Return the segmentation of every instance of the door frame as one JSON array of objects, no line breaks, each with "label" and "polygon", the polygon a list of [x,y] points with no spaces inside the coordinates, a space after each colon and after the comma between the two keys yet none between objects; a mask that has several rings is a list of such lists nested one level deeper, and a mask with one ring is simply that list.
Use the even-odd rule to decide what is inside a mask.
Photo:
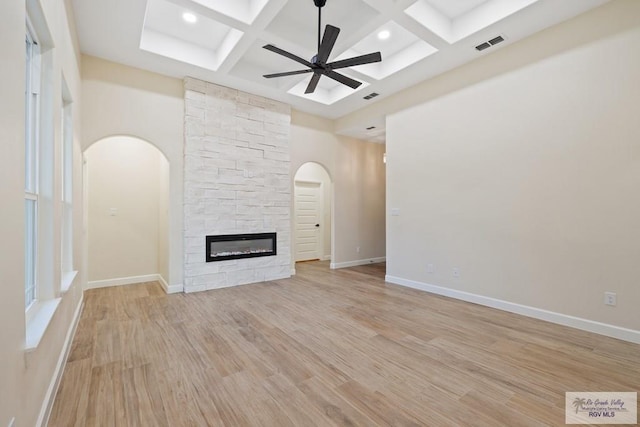
[{"label": "door frame", "polygon": [[324,248],[324,229],[322,228],[322,224],[324,221],[326,206],[324,194],[325,191],[323,182],[312,180],[296,180],[294,177],[294,208],[293,206],[294,216],[293,220],[294,224],[294,262],[299,262],[296,260],[297,250],[297,210],[295,205],[296,199],[296,185],[299,183],[304,184],[308,184],[319,187],[319,196],[320,202],[318,207],[319,223],[320,223],[322,232],[318,232],[318,242],[317,244],[318,260],[325,261]]},{"label": "door frame", "polygon": [[[336,186],[331,169],[322,162],[313,159],[309,159],[296,164],[292,171],[290,184],[292,185],[291,198],[290,217],[292,218],[290,222],[291,226],[290,244],[291,250],[291,275],[296,275],[295,262],[295,223],[292,216],[295,215],[294,196],[295,181],[309,181],[302,178],[296,179],[301,169],[308,164],[314,164],[320,166],[324,171],[326,179],[326,190],[327,196],[324,200],[324,208],[327,209],[326,204],[329,203],[329,209],[327,213],[330,222],[328,237],[330,241],[329,248],[329,255],[322,254],[321,260],[333,262],[336,252],[336,210],[335,190]],[[319,180],[311,178],[313,182]]]}]

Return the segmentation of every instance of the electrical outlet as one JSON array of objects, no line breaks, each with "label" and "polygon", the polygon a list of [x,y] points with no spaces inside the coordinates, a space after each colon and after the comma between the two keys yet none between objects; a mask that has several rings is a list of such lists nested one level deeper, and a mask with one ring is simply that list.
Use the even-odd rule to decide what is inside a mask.
[{"label": "electrical outlet", "polygon": [[399,216],[400,214],[400,209],[398,208],[392,208],[391,211],[391,215],[394,216]]},{"label": "electrical outlet", "polygon": [[604,295],[604,304],[607,305],[612,306],[616,306],[617,304],[617,294],[613,292],[605,292]]},{"label": "electrical outlet", "polygon": [[427,273],[434,273],[435,270],[434,265],[435,264],[427,264]]},{"label": "electrical outlet", "polygon": [[458,267],[454,267],[452,270],[452,274],[454,278],[460,278],[460,269]]},{"label": "electrical outlet", "polygon": [[359,253],[360,253],[360,246],[356,247],[356,252]]}]

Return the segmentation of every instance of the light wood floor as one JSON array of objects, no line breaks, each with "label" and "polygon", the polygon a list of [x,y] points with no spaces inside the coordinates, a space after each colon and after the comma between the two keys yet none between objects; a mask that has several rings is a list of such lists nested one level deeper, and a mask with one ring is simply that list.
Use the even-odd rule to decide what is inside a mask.
[{"label": "light wood floor", "polygon": [[386,426],[564,426],[564,391],[640,391],[640,346],[519,316],[384,283],[384,264],[329,271],[327,263],[300,263],[294,279],[193,294],[165,295],[157,283],[91,290],[85,294],[85,306],[51,415],[50,426]]}]

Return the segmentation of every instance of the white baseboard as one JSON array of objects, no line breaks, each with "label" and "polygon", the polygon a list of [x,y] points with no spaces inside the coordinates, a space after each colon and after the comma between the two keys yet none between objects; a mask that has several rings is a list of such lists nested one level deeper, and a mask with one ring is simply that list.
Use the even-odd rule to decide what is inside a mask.
[{"label": "white baseboard", "polygon": [[184,288],[182,284],[174,285],[168,285],[168,284],[165,280],[162,275],[158,274],[158,279],[157,279],[165,291],[165,293],[169,294],[180,293],[184,291]]},{"label": "white baseboard", "polygon": [[376,258],[372,258],[352,261],[337,263],[330,263],[330,269],[336,269],[352,267],[357,266],[370,264],[377,263],[381,263],[386,261],[386,257],[380,257]]},{"label": "white baseboard", "polygon": [[84,290],[93,289],[107,287],[120,286],[124,285],[141,283],[146,282],[159,281],[159,274],[147,274],[149,275],[134,276],[109,279],[88,282]]},{"label": "white baseboard", "polygon": [[134,276],[88,282],[84,290],[133,284],[148,282],[158,281],[161,285],[167,294],[179,293],[184,291],[182,284],[174,285],[168,285],[161,274],[150,274],[148,275]]},{"label": "white baseboard", "polygon": [[297,275],[296,274],[296,270],[297,269],[293,268],[291,270],[291,276]]},{"label": "white baseboard", "polygon": [[54,402],[68,357],[73,339],[75,335],[76,329],[80,319],[84,303],[83,295],[81,296],[77,306],[66,336],[52,379],[46,393],[36,425],[42,427],[48,426],[49,419]]},{"label": "white baseboard", "polygon": [[634,343],[640,344],[640,331],[625,328],[541,309],[484,296],[429,284],[393,276],[386,275],[385,280],[387,282],[412,288],[497,309],[557,324],[603,335]]}]

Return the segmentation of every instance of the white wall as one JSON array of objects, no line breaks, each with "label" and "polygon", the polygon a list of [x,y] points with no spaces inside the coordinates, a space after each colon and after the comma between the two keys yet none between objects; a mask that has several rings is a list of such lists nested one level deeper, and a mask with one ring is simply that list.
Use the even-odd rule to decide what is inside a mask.
[{"label": "white wall", "polygon": [[[329,260],[331,256],[331,232],[332,228],[331,215],[332,207],[331,203],[332,193],[332,188],[331,179],[326,169],[320,164],[313,162],[309,162],[302,165],[295,174],[294,183],[299,181],[306,182],[321,183],[321,203],[322,209],[320,221],[321,229],[320,238],[321,246],[321,258],[325,260]],[[295,231],[295,216],[291,217],[294,224]],[[293,248],[294,257],[297,248]],[[295,202],[293,206],[295,214]]]},{"label": "white wall", "polygon": [[164,154],[170,165],[169,204],[169,226],[168,245],[170,249],[168,280],[170,286],[181,289],[183,278],[183,152],[184,91],[182,81],[89,56],[83,56],[82,65],[83,113],[83,145],[84,149],[99,140],[110,136],[125,135],[140,138],[154,145]]},{"label": "white wall", "polygon": [[[85,153],[88,171],[88,239],[89,287],[91,282],[157,274],[161,271],[168,271],[167,260],[161,255],[166,249],[166,243],[161,244],[160,230],[168,230],[167,216],[163,213],[161,218],[162,201],[168,199],[168,189],[164,183],[168,180],[169,164],[158,149],[144,141],[130,137],[110,137],[93,144]],[[159,259],[164,265],[160,266]]]},{"label": "white wall", "polygon": [[[640,2],[620,1],[551,29],[456,72],[461,79],[481,72],[491,76],[441,95],[428,102],[392,115],[387,119],[388,193],[387,209],[400,208],[401,216],[388,216],[387,274],[396,278],[425,283],[621,327],[640,330],[639,304],[640,202],[640,127],[639,116],[640,76]],[[592,30],[611,21],[620,28],[597,40],[590,39]],[[504,64],[516,62],[529,52],[540,59],[504,72]],[[604,291],[618,292],[617,308],[603,305]],[[550,44],[573,45],[562,51],[543,55]],[[452,267],[460,268],[461,278],[452,277]],[[435,264],[435,273],[427,273],[427,263]]]},{"label": "white wall", "polygon": [[[17,426],[35,426],[45,400],[74,315],[81,300],[81,285],[84,280],[81,209],[82,205],[80,149],[79,145],[81,102],[78,52],[75,48],[74,30],[69,28],[68,22],[73,20],[62,1],[44,0],[40,3],[28,1],[30,9],[38,12],[46,22],[54,48],[47,51],[50,67],[51,98],[44,107],[50,111],[46,126],[53,131],[54,152],[59,154],[62,141],[62,75],[64,75],[73,99],[74,135],[74,267],[80,271],[68,291],[60,294],[60,247],[61,207],[56,203],[52,209],[53,236],[46,244],[53,255],[51,269],[47,272],[53,279],[53,297],[60,297],[61,301],[38,347],[28,354],[24,351],[26,328],[24,305],[24,150],[25,0],[3,0],[0,5],[0,56],[2,63],[0,67],[0,197],[2,201],[0,228],[1,241],[0,253],[0,426],[6,426],[14,416]],[[53,167],[53,200],[61,200],[61,157],[56,155]]]},{"label": "white wall", "polygon": [[[383,162],[384,145],[371,143],[338,135],[333,132],[333,121],[293,110],[292,115],[291,140],[291,159],[292,177],[301,165],[307,162],[316,162],[325,167],[333,180],[334,235],[332,261],[335,267],[364,260],[379,259],[385,257],[385,166]],[[355,251],[360,246],[360,252]]]}]

